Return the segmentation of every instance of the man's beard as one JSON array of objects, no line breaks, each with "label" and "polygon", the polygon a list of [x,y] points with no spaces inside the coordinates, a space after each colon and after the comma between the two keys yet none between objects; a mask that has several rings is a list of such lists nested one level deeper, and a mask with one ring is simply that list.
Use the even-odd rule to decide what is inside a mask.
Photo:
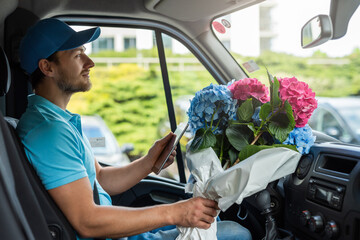
[{"label": "man's beard", "polygon": [[90,90],[92,85],[90,81],[89,81],[85,84],[81,84],[75,85],[64,80],[59,80],[61,81],[57,81],[57,84],[60,90],[67,94],[71,94],[79,92],[85,92]]}]

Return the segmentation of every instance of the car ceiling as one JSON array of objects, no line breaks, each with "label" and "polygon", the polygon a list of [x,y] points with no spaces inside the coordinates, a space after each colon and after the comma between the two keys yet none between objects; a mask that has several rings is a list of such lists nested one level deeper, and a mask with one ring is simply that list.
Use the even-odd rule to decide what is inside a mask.
[{"label": "car ceiling", "polygon": [[[217,17],[249,6],[265,0],[166,0],[68,0],[0,0],[0,43],[3,47],[4,35],[4,19],[18,7],[28,10],[40,18],[62,15],[106,16],[111,17],[129,17],[155,20],[168,23],[183,31],[189,36],[195,38],[204,32],[209,31],[210,27],[209,21]],[[358,6],[360,2],[359,0],[331,0],[331,6],[330,13],[334,26],[334,39],[338,38],[342,36],[346,33],[347,25],[351,16]]]},{"label": "car ceiling", "polygon": [[[117,17],[129,17],[156,20],[169,23],[183,30],[188,29],[187,31],[197,35],[201,34],[201,32],[206,31],[210,28],[209,21],[215,17],[264,1],[262,0],[227,0],[223,1],[215,0],[122,0],[53,0],[0,0],[0,4],[1,8],[0,13],[1,25],[3,25],[4,19],[17,7],[23,8],[32,12],[40,18],[64,15],[104,16]],[[0,29],[2,34],[3,36],[3,29]]]}]

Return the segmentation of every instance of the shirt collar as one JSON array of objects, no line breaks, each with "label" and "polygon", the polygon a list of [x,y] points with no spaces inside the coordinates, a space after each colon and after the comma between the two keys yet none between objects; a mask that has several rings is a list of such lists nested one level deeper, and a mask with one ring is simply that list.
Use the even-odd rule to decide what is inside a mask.
[{"label": "shirt collar", "polygon": [[29,95],[28,96],[28,106],[38,105],[45,106],[45,107],[50,109],[61,116],[62,117],[67,121],[71,121],[78,122],[78,118],[81,117],[77,114],[74,114],[67,110],[64,110],[50,101],[45,98],[35,94],[31,94]]}]

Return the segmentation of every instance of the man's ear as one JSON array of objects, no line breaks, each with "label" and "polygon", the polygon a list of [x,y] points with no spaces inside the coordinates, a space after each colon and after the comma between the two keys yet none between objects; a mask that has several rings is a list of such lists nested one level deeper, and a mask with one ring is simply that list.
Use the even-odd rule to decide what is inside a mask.
[{"label": "man's ear", "polygon": [[53,69],[52,65],[50,61],[46,59],[41,59],[38,64],[38,66],[42,73],[46,76],[47,76],[51,77],[53,74]]}]

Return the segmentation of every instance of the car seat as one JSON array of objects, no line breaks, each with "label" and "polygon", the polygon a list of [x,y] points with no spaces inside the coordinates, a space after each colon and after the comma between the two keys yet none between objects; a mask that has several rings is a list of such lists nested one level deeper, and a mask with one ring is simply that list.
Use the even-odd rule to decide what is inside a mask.
[{"label": "car seat", "polygon": [[[75,231],[45,189],[35,171],[27,159],[21,142],[15,131],[15,127],[17,123],[17,119],[3,116],[0,111],[0,136],[3,140],[6,157],[8,159],[10,172],[13,177],[15,194],[18,201],[21,206],[18,206],[19,210],[19,219],[23,219],[21,223],[25,237],[14,237],[4,238],[1,235],[1,239],[14,239],[69,240],[76,239]],[[9,64],[6,55],[0,46],[0,96],[4,96],[9,89],[11,82],[11,76]],[[4,168],[3,163],[3,159],[0,155],[1,161],[1,169]]]}]

